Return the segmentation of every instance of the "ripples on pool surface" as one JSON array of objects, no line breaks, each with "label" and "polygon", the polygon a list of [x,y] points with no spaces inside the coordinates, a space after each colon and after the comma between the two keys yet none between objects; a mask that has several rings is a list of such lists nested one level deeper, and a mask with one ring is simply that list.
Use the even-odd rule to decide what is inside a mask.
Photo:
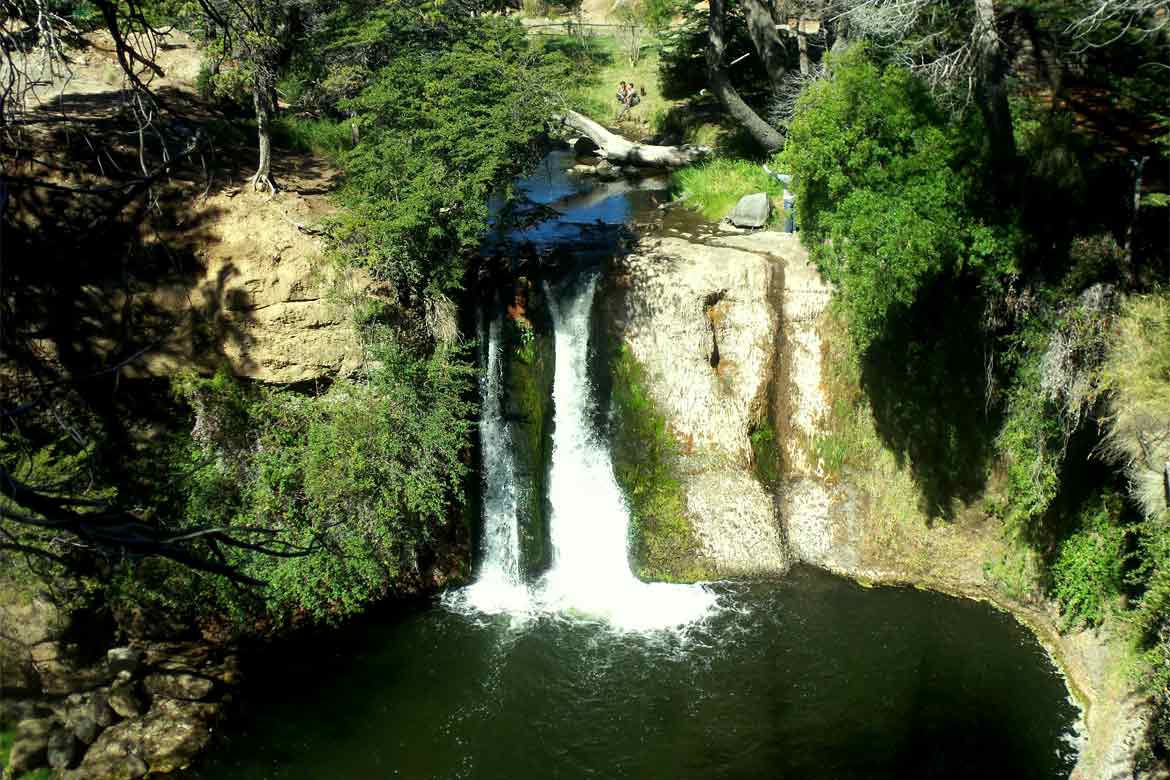
[{"label": "ripples on pool surface", "polygon": [[230,743],[213,752],[218,760],[193,776],[207,780],[433,778],[791,778],[795,780],[865,780],[929,778],[1067,778],[1076,757],[1070,737],[1078,715],[1059,676],[1037,641],[1011,618],[981,604],[906,589],[866,589],[814,570],[798,569],[784,582],[714,586],[722,606],[706,623],[673,632],[622,632],[592,620],[547,615],[524,621],[456,613],[437,606],[396,619],[351,626],[292,656],[271,655],[249,671],[248,712],[232,723]]}]

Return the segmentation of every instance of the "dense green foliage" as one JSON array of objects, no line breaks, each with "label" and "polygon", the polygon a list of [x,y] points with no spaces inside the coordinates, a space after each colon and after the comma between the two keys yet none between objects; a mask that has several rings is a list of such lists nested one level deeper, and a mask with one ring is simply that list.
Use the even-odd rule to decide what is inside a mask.
[{"label": "dense green foliage", "polygon": [[687,207],[700,211],[706,219],[716,222],[728,216],[741,197],[748,194],[761,191],[767,193],[774,203],[772,221],[779,222],[782,218],[782,207],[780,203],[784,188],[777,179],[767,173],[757,164],[745,160],[726,158],[718,158],[708,162],[682,169],[673,175],[673,182],[684,198]]},{"label": "dense green foliage", "polygon": [[816,262],[830,280],[839,284],[855,335],[863,347],[880,335],[891,320],[903,315],[936,279],[971,273],[991,278],[1014,271],[1011,232],[990,227],[972,214],[970,202],[979,194],[971,191],[980,162],[971,140],[981,129],[971,117],[955,120],[936,105],[928,90],[905,69],[876,65],[861,47],[855,47],[834,62],[834,79],[814,83],[801,98],[778,164],[798,181],[798,208],[805,240]]},{"label": "dense green foliage", "polygon": [[[288,548],[310,551],[290,557],[269,556],[242,550],[229,554],[232,565],[265,583],[263,598],[271,616],[281,619],[304,613],[316,619],[335,619],[353,614],[414,572],[417,554],[436,541],[453,518],[452,504],[461,498],[465,467],[459,457],[468,437],[470,406],[463,398],[469,383],[469,372],[442,352],[425,359],[415,358],[389,339],[376,346],[369,369],[361,379],[339,381],[316,399],[287,391],[244,388],[223,374],[209,380],[188,380],[181,390],[199,411],[194,441],[190,448],[191,476],[186,483],[186,517],[227,527],[280,529]],[[218,592],[226,605],[240,606],[233,588]]]},{"label": "dense green foliage", "polygon": [[[877,461],[857,449],[873,449],[853,418],[869,412],[884,447],[907,459],[925,516],[948,518],[975,500],[1001,521],[1014,559],[992,567],[1017,599],[1043,589],[1058,603],[1069,627],[1117,619],[1134,626],[1152,690],[1164,690],[1167,659],[1165,512],[1159,457],[1148,450],[1170,426],[1170,326],[1163,295],[1140,295],[1166,275],[1166,224],[1131,218],[1132,183],[1108,138],[1065,106],[1045,104],[1020,85],[1011,96],[1018,159],[1011,170],[989,166],[983,119],[978,112],[958,109],[951,93],[929,87],[882,49],[855,47],[828,62],[829,73],[804,89],[777,165],[794,174],[803,239],[824,274],[839,287],[837,317],[848,323],[853,368],[845,395],[834,393],[829,432],[814,444],[831,476]],[[1135,35],[1113,50],[1092,50],[1077,76],[1117,85],[1136,124],[1155,128],[1162,119],[1137,60],[1163,50],[1161,44]],[[1055,40],[1064,10],[1038,22]],[[1148,140],[1128,139],[1144,153],[1158,153]],[[1142,215],[1161,201],[1146,197]]]},{"label": "dense green foliage", "polygon": [[679,471],[680,445],[667,423],[666,417],[646,389],[644,369],[626,346],[622,345],[612,359],[612,444],[615,475],[628,501],[630,513],[631,556],[636,573],[645,580],[692,581],[705,578],[708,572],[698,554],[698,545],[687,513],[685,493]]},{"label": "dense green foliage", "polygon": [[474,35],[439,49],[403,39],[395,55],[359,94],[338,104],[340,109],[356,115],[363,141],[342,159],[347,175],[339,200],[347,207],[337,224],[338,246],[345,257],[394,282],[403,291],[447,292],[461,284],[466,254],[476,247],[488,218],[488,195],[536,160],[539,150],[534,144],[551,112],[552,88],[559,80],[559,65],[548,65],[530,46],[519,26],[512,21],[490,18],[479,20]]},{"label": "dense green foliage", "polygon": [[1107,492],[1098,502],[1088,503],[1078,519],[1078,529],[1061,542],[1059,552],[1052,568],[1054,594],[1061,604],[1066,620],[1071,623],[1083,622],[1098,623],[1106,616],[1109,603],[1121,592],[1127,555],[1126,532],[1118,523],[1123,514],[1120,496]]}]

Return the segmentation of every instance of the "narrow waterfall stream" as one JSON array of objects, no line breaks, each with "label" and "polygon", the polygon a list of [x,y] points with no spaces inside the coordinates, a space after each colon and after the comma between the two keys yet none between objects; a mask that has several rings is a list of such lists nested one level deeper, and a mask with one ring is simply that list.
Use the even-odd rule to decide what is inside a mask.
[{"label": "narrow waterfall stream", "polygon": [[556,361],[554,392],[556,421],[549,492],[552,509],[551,534],[554,550],[553,566],[542,581],[542,600],[545,605],[607,620],[614,626],[629,629],[663,628],[684,625],[708,615],[715,606],[715,596],[701,585],[690,586],[640,582],[631,572],[628,559],[629,512],[615,479],[607,444],[592,430],[594,395],[588,374],[588,343],[597,277],[589,274],[584,280],[573,280],[548,296],[555,329]]},{"label": "narrow waterfall stream", "polygon": [[502,403],[503,368],[501,359],[502,341],[501,336],[502,320],[498,314],[492,317],[485,335],[481,317],[480,337],[482,349],[480,388],[481,398],[481,443],[484,490],[482,499],[483,537],[480,565],[476,581],[461,594],[461,603],[485,612],[522,611],[527,607],[529,599],[520,571],[520,552],[517,507],[518,498],[511,438]]}]

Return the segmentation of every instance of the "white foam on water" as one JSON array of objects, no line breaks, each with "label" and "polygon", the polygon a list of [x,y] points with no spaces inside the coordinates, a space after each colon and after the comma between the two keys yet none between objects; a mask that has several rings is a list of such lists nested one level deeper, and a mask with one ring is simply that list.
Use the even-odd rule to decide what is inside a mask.
[{"label": "white foam on water", "polygon": [[596,285],[595,277],[558,295],[547,289],[555,334],[554,410],[555,424],[549,486],[552,565],[532,587],[525,587],[519,573],[519,555],[514,472],[506,421],[499,414],[499,324],[494,322],[490,330],[482,428],[485,478],[484,525],[484,561],[476,583],[444,599],[449,608],[492,614],[504,613],[523,621],[544,613],[605,623],[616,630],[645,631],[685,628],[715,613],[717,596],[705,586],[642,582],[630,571],[627,554],[629,511],[615,479],[608,447],[593,430],[594,393],[587,374],[590,319]]},{"label": "white foam on water", "polygon": [[476,581],[471,586],[447,593],[443,601],[448,607],[460,611],[469,610],[488,614],[523,613],[530,608],[530,594],[521,574],[515,471],[511,437],[502,407],[503,367],[501,357],[501,318],[497,316],[490,323],[480,382],[482,404],[480,430],[481,434],[481,462],[484,476],[482,561]]}]

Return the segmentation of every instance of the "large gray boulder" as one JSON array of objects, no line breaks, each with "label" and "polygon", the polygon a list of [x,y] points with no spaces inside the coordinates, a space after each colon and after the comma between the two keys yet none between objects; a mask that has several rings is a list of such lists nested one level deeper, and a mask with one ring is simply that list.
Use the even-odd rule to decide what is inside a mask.
[{"label": "large gray boulder", "polygon": [[143,709],[141,698],[133,681],[128,679],[120,679],[110,688],[108,696],[109,707],[122,718],[133,718],[142,713]]},{"label": "large gray boulder", "polygon": [[149,675],[142,681],[145,689],[151,696],[183,700],[197,701],[206,699],[212,692],[215,686],[214,681],[208,677],[181,671],[165,671]]},{"label": "large gray boulder", "polygon": [[771,213],[771,202],[766,192],[759,192],[742,197],[733,210],[729,218],[732,224],[738,227],[751,228],[758,228],[766,225]]},{"label": "large gray boulder", "polygon": [[111,674],[117,675],[125,670],[132,675],[137,671],[141,658],[140,652],[130,647],[118,647],[107,650],[107,663]]},{"label": "large gray boulder", "polygon": [[100,689],[93,692],[90,699],[90,710],[89,714],[99,729],[108,727],[118,720],[118,714],[113,710],[109,702],[109,692],[105,689]]},{"label": "large gray boulder", "polygon": [[80,713],[73,717],[69,724],[75,737],[82,743],[87,745],[92,743],[96,738],[101,729],[93,718],[88,713]]},{"label": "large gray boulder", "polygon": [[86,753],[79,770],[87,780],[134,780],[148,773],[168,773],[186,767],[210,740],[212,727],[219,717],[222,708],[217,704],[160,699],[146,715],[119,723],[104,731]]}]

